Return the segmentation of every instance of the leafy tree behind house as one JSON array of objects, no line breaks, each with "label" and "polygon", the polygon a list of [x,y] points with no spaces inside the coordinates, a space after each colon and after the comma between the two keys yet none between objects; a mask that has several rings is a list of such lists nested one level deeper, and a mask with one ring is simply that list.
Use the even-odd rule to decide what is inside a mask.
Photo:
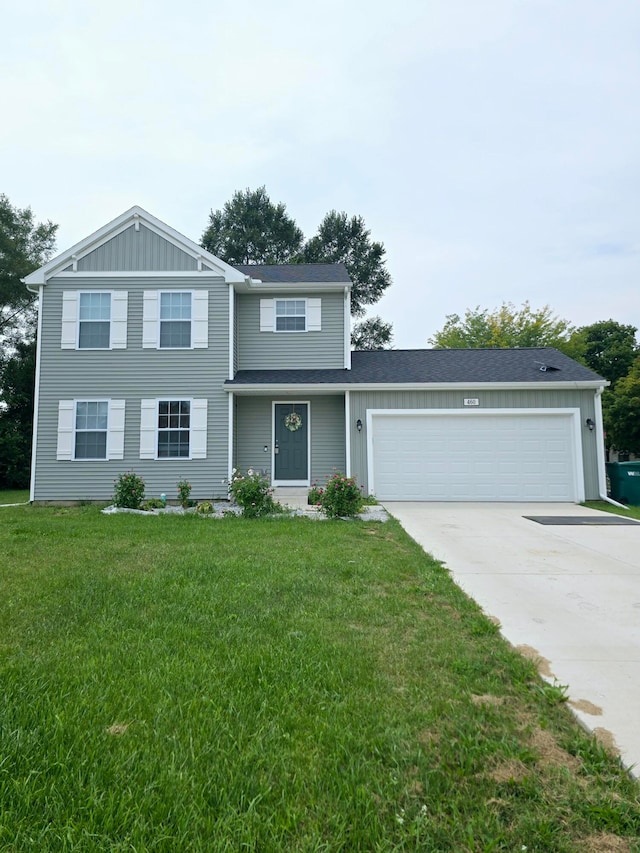
[{"label": "leafy tree behind house", "polygon": [[0,193],[0,339],[5,339],[14,332],[21,330],[28,315],[29,308],[35,297],[26,288],[21,279],[50,259],[54,249],[57,226],[50,222],[36,223],[31,208],[20,209],[11,205],[7,196]]},{"label": "leafy tree behind house", "polygon": [[603,396],[603,411],[608,444],[620,450],[640,454],[640,354],[633,363],[627,375],[619,379],[616,383],[615,388]]},{"label": "leafy tree behind house", "polygon": [[[363,317],[367,306],[377,302],[391,283],[391,276],[386,268],[384,244],[373,240],[361,216],[349,216],[343,212],[331,211],[324,217],[315,236],[305,242],[303,233],[288,215],[284,204],[273,204],[263,186],[255,190],[237,191],[221,210],[211,211],[208,225],[203,234],[201,244],[206,249],[230,264],[291,263],[344,263],[352,281],[351,312],[354,317]],[[352,345],[360,347],[364,341],[368,348],[385,348],[391,345],[391,325],[372,317],[363,329],[357,323],[352,332]]]},{"label": "leafy tree behind house", "polygon": [[578,357],[584,364],[609,381],[614,389],[619,380],[627,375],[640,351],[636,339],[636,327],[619,323],[611,319],[581,327],[575,331],[574,340],[578,353]]},{"label": "leafy tree behind house", "polygon": [[2,407],[0,411],[0,488],[26,488],[29,484],[34,393],[36,340],[17,342],[13,351],[0,357],[0,383]]},{"label": "leafy tree behind house", "polygon": [[447,315],[444,327],[428,341],[434,348],[501,348],[524,347],[554,347],[572,356],[576,349],[576,343],[572,338],[573,328],[569,322],[554,315],[551,308],[547,305],[540,309],[532,309],[527,300],[519,309],[512,303],[506,302],[492,311],[478,307],[466,311],[463,319],[457,314]]}]

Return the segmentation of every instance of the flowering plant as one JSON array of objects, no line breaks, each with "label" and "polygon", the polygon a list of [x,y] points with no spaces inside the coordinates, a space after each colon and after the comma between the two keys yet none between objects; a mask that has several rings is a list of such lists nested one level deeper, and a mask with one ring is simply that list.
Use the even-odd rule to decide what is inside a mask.
[{"label": "flowering plant", "polygon": [[182,508],[186,509],[189,505],[189,500],[192,489],[191,485],[186,479],[182,479],[177,483],[178,495],[178,499],[180,504]]},{"label": "flowering plant", "polygon": [[327,482],[320,499],[321,510],[328,516],[332,518],[356,516],[362,508],[363,502],[360,490],[354,478],[345,476],[338,471]]},{"label": "flowering plant", "polygon": [[143,479],[131,471],[122,474],[115,480],[114,499],[115,506],[124,508],[139,509],[144,497],[145,488]]},{"label": "flowering plant", "polygon": [[301,416],[296,412],[294,411],[286,415],[284,422],[287,429],[291,431],[297,431],[302,425],[302,421]]},{"label": "flowering plant", "polygon": [[270,487],[268,478],[250,468],[244,476],[238,469],[233,469],[231,482],[229,486],[229,492],[231,499],[241,507],[245,517],[254,518],[278,511],[279,505],[272,499],[273,491]]}]

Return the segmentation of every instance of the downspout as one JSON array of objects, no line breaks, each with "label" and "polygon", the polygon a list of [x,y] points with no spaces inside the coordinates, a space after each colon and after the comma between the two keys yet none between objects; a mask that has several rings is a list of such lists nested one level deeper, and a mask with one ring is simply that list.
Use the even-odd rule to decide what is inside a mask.
[{"label": "downspout", "polygon": [[622,508],[627,509],[626,505],[620,503],[609,497],[606,493],[606,475],[604,453],[604,435],[601,396],[605,386],[601,386],[596,390],[595,397],[596,440],[596,447],[598,467],[598,477],[599,495],[600,499],[615,506]]},{"label": "downspout", "polygon": [[[38,299],[38,309],[36,352],[35,378],[34,389],[34,405],[32,435],[30,486],[29,502],[33,502],[35,498],[36,468],[37,454],[39,413],[40,393],[41,352],[42,344],[43,302],[44,285],[38,285],[37,289]],[[31,287],[27,285],[27,289],[32,292],[36,292]]]}]

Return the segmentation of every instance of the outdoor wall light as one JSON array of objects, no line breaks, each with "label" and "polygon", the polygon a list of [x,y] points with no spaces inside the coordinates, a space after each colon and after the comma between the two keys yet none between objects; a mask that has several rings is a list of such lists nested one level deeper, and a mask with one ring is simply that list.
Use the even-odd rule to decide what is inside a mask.
[{"label": "outdoor wall light", "polygon": [[591,432],[594,428],[595,427],[595,423],[591,418],[587,418],[585,422],[585,424]]},{"label": "outdoor wall light", "polygon": [[356,428],[358,432],[361,432],[363,427],[362,421],[359,417],[356,422]]}]

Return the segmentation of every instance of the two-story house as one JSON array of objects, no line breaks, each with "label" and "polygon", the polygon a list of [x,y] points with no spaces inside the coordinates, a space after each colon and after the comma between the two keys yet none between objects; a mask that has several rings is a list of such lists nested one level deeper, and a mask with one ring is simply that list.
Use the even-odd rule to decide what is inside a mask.
[{"label": "two-story house", "polygon": [[28,276],[24,283],[38,295],[39,311],[31,499],[38,501],[109,500],[117,474],[132,469],[145,479],[147,495],[175,495],[178,480],[188,478],[196,498],[226,497],[232,468],[264,470],[274,485],[306,486],[339,470],[356,477],[365,490],[387,500],[532,500],[581,501],[604,493],[604,463],[600,401],[604,379],[552,349],[350,351],[350,280],[342,264],[230,266],[140,208],[134,207]]}]

